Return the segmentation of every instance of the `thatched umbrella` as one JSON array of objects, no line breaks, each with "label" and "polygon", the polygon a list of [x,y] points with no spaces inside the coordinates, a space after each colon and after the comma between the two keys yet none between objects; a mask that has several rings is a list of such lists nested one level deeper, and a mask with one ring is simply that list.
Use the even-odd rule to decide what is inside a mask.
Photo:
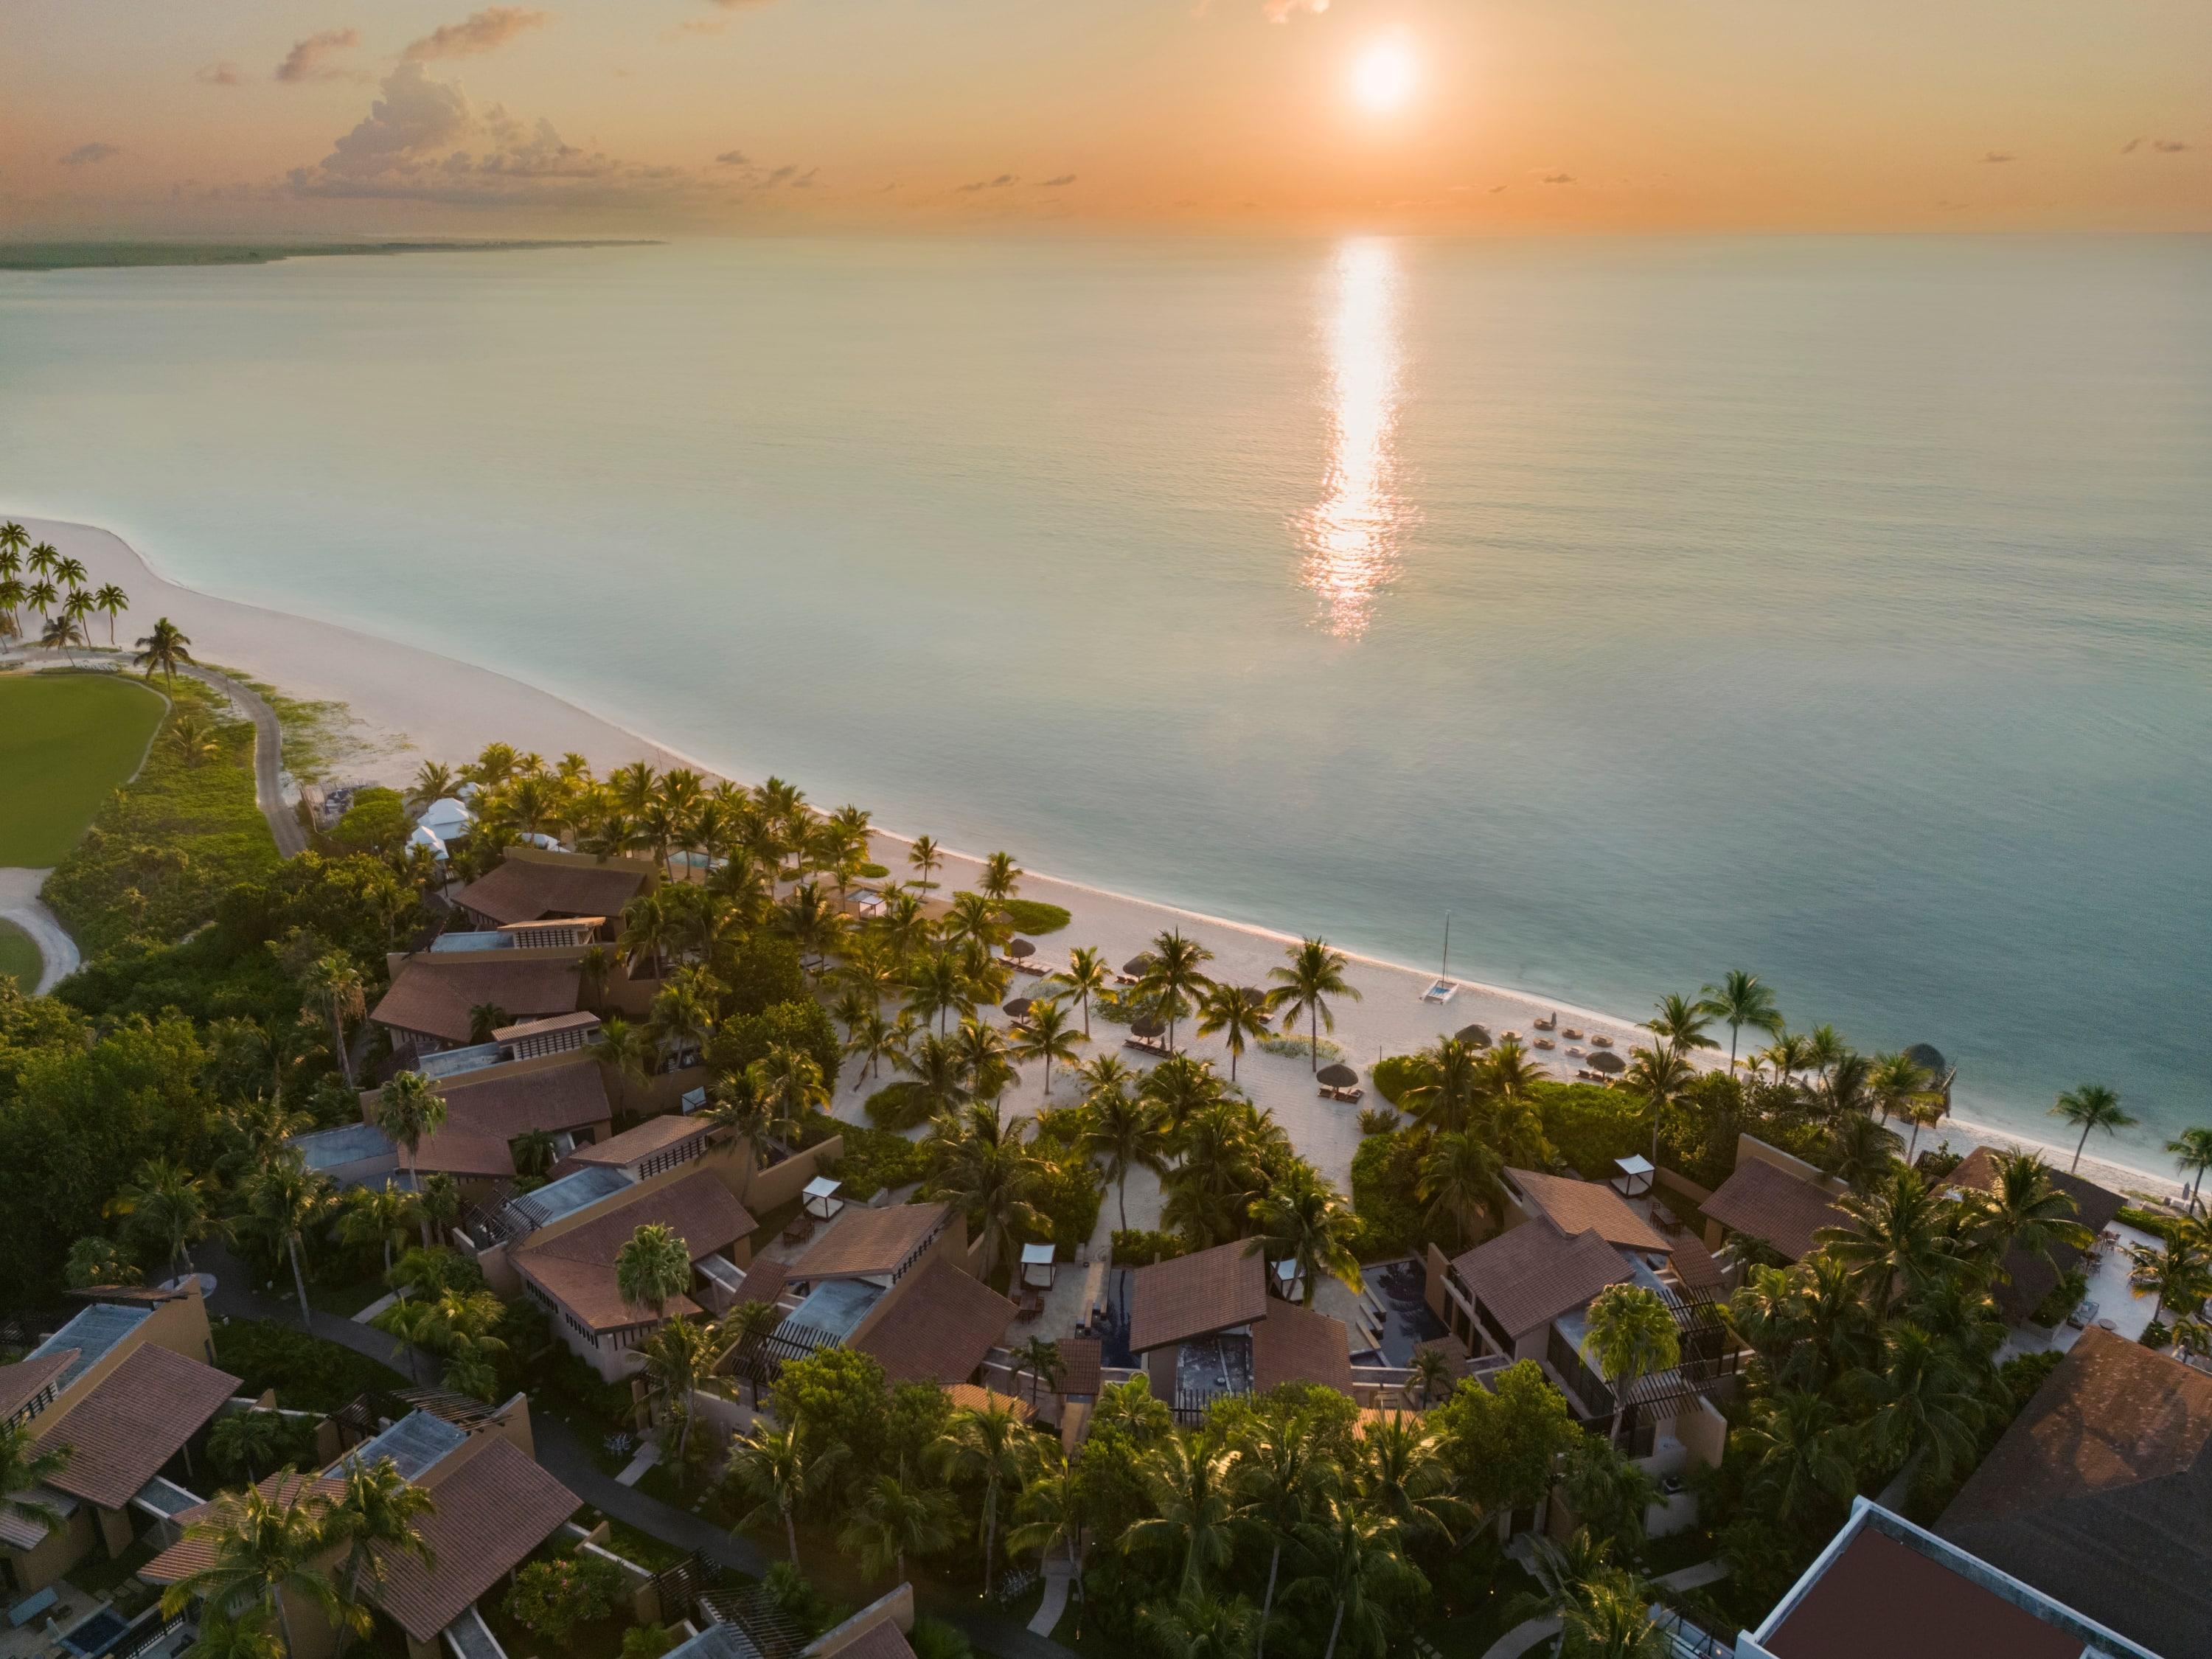
[{"label": "thatched umbrella", "polygon": [[1015,998],[1002,1005],[1004,1012],[1012,1018],[1018,1019],[1026,1018],[1033,1005],[1031,998]]},{"label": "thatched umbrella", "polygon": [[1122,963],[1121,972],[1132,977],[1141,978],[1154,964],[1154,957],[1149,954],[1140,954]]},{"label": "thatched umbrella", "polygon": [[1626,1064],[1617,1053],[1607,1050],[1596,1050],[1589,1055],[1587,1063],[1589,1068],[1609,1075],[1617,1075],[1626,1071]]},{"label": "thatched umbrella", "polygon": [[1353,1068],[1340,1061],[1323,1067],[1316,1073],[1317,1081],[1328,1087],[1341,1088],[1352,1086],[1358,1082],[1358,1073]]},{"label": "thatched umbrella", "polygon": [[1164,1022],[1152,1016],[1142,1016],[1133,1021],[1130,1027],[1132,1034],[1139,1038],[1149,1040],[1159,1036],[1165,1030]]},{"label": "thatched umbrella", "polygon": [[1006,945],[1005,954],[1014,960],[1024,960],[1035,954],[1036,947],[1032,942],[1017,937]]},{"label": "thatched umbrella", "polygon": [[1941,1050],[1928,1043],[1916,1043],[1904,1050],[1905,1057],[1926,1073],[1932,1083],[1941,1081],[1950,1069]]},{"label": "thatched umbrella", "polygon": [[1485,1048],[1492,1045],[1492,1038],[1486,1028],[1479,1024],[1469,1024],[1455,1033],[1455,1039],[1463,1044],[1478,1048]]}]

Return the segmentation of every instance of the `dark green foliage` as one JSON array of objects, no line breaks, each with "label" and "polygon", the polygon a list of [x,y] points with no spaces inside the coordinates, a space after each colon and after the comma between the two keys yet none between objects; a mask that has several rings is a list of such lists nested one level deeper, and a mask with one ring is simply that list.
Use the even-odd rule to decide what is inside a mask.
[{"label": "dark green foliage", "polygon": [[1018,934],[1040,935],[1057,932],[1069,925],[1072,915],[1066,908],[1045,902],[1017,897],[1005,901],[1001,908],[1008,921]]},{"label": "dark green foliage", "polygon": [[1419,1057],[1413,1055],[1392,1055],[1379,1060],[1370,1070],[1370,1076],[1378,1093],[1393,1106],[1401,1104],[1406,1090],[1419,1079],[1423,1068]]},{"label": "dark green foliage", "polygon": [[395,791],[380,787],[358,790],[346,812],[331,831],[331,839],[343,852],[390,857],[406,843],[412,825],[401,796]]},{"label": "dark green foliage", "polygon": [[217,1366],[241,1377],[240,1392],[252,1396],[273,1387],[280,1407],[291,1410],[335,1411],[365,1392],[394,1390],[408,1385],[398,1372],[345,1346],[275,1323],[234,1319],[213,1328]]},{"label": "dark green foliage", "polygon": [[903,1468],[918,1473],[923,1466],[923,1452],[942,1433],[952,1407],[942,1388],[914,1382],[889,1389],[882,1366],[872,1357],[848,1348],[829,1348],[783,1367],[772,1391],[773,1407],[778,1422],[799,1425],[810,1458],[831,1444],[846,1448],[836,1477],[840,1488],[848,1492],[886,1472]]},{"label": "dark green foliage", "polygon": [[2149,1233],[2162,1239],[2169,1237],[2177,1225],[2177,1218],[2168,1214],[2135,1206],[2123,1206],[2117,1213],[2117,1219],[2119,1223]]},{"label": "dark green foliage", "polygon": [[560,1343],[555,1342],[538,1359],[534,1374],[537,1381],[590,1421],[609,1432],[628,1429],[634,1425],[636,1407],[628,1382],[611,1383],[602,1380],[592,1368]]},{"label": "dark green foliage", "polygon": [[1364,1137],[1354,1154],[1352,1167],[1352,1202],[1362,1226],[1358,1251],[1363,1261],[1424,1254],[1429,1242],[1449,1243],[1449,1223],[1431,1224],[1415,1192],[1419,1162],[1425,1135],[1415,1130],[1403,1129]]},{"label": "dark green foliage", "polygon": [[836,1131],[844,1138],[844,1156],[830,1171],[844,1184],[843,1197],[862,1203],[886,1188],[896,1188],[921,1181],[927,1174],[928,1155],[923,1146],[896,1133],[858,1125],[838,1124]]},{"label": "dark green foliage", "polygon": [[[714,976],[726,990],[726,1014],[739,1018],[758,1015],[779,1005],[807,1001],[808,993],[797,948],[788,941],[764,933],[747,936],[741,944],[719,953],[714,965]],[[834,1071],[824,1073],[825,1079],[834,1079]]]},{"label": "dark green foliage", "polygon": [[[1095,1166],[1082,1154],[1053,1156],[1048,1153],[1043,1159],[1044,1178],[1031,1200],[1042,1213],[1048,1225],[1048,1236],[1060,1253],[1072,1260],[1073,1252],[1090,1238],[1097,1225],[1103,1194]],[[1033,1242],[1025,1233],[1013,1240],[1016,1243]]]},{"label": "dark green foliage", "polygon": [[1127,1267],[1143,1266],[1177,1257],[1188,1253],[1188,1246],[1180,1235],[1169,1231],[1116,1230],[1111,1234],[1113,1258],[1115,1266]]},{"label": "dark green foliage", "polygon": [[1471,1381],[1462,1382],[1451,1398],[1431,1414],[1431,1424],[1441,1433],[1443,1454],[1462,1482],[1462,1493],[1485,1510],[1530,1507],[1548,1490],[1557,1456],[1582,1437],[1564,1395],[1547,1380],[1536,1363],[1523,1359],[1494,1376],[1490,1389]]},{"label": "dark green foliage", "polygon": [[927,1097],[911,1082],[903,1080],[889,1084],[870,1094],[864,1106],[868,1116],[882,1131],[893,1133],[918,1127],[929,1120]]},{"label": "dark green foliage", "polygon": [[842,1043],[829,1014],[816,1002],[804,1000],[778,1002],[755,1014],[738,1017],[725,1023],[708,1045],[708,1061],[715,1071],[731,1076],[741,1075],[751,1060],[764,1058],[773,1047],[787,1046],[813,1059],[824,1081],[834,1085],[842,1058]]},{"label": "dark green foliage", "polygon": [[2029,1316],[2030,1322],[2046,1329],[2054,1328],[2080,1302],[2087,1291],[2087,1276],[2079,1266],[2068,1267]]},{"label": "dark green foliage", "polygon": [[1602,1179],[1612,1174],[1616,1159],[1650,1149],[1650,1131],[1641,1100],[1626,1091],[1589,1084],[1545,1084],[1534,1090],[1546,1134],[1563,1160],[1586,1179]]}]

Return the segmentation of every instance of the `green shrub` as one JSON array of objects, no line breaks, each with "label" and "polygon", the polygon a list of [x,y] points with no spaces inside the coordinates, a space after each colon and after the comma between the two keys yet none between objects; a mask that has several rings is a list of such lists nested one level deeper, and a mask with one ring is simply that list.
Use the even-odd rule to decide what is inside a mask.
[{"label": "green shrub", "polygon": [[1650,1149],[1650,1127],[1638,1097],[1596,1085],[1579,1084],[1540,1084],[1534,1091],[1547,1138],[1561,1158],[1585,1179],[1601,1180],[1613,1175],[1617,1159]]},{"label": "green shrub", "polygon": [[937,1619],[923,1616],[916,1619],[908,1638],[908,1644],[917,1659],[971,1659],[975,1650],[966,1636],[955,1626]]},{"label": "green shrub", "polygon": [[921,1181],[927,1172],[928,1153],[921,1145],[890,1131],[842,1123],[837,1128],[844,1139],[844,1156],[827,1171],[843,1183],[843,1197],[863,1203],[884,1188],[895,1188]]},{"label": "green shrub", "polygon": [[1317,1047],[1306,1034],[1277,1034],[1261,1039],[1258,1046],[1268,1054],[1291,1058],[1307,1058],[1316,1052],[1321,1063],[1330,1063],[1342,1059],[1344,1052],[1340,1045],[1326,1036],[1320,1038]]},{"label": "green shrub", "polygon": [[600,1556],[577,1554],[534,1563],[521,1569],[502,1605],[507,1614],[557,1647],[580,1626],[596,1623],[611,1616],[625,1583],[621,1570]]},{"label": "green shrub", "polygon": [[870,1094],[863,1107],[869,1118],[882,1130],[894,1133],[916,1127],[929,1120],[928,1100],[913,1082],[903,1080],[889,1084]]},{"label": "green shrub", "polygon": [[827,1011],[811,1000],[778,1001],[755,1014],[740,1015],[725,1022],[708,1045],[708,1061],[716,1072],[734,1079],[741,1076],[750,1061],[765,1057],[773,1047],[787,1046],[812,1059],[824,1080],[834,1086],[842,1060],[842,1045]]},{"label": "green shrub", "polygon": [[1017,933],[1024,934],[1043,934],[1059,931],[1068,926],[1072,918],[1070,911],[1062,907],[1035,900],[1013,898],[1003,902],[1002,908],[1007,919]]},{"label": "green shrub", "polygon": [[2117,1212],[2116,1219],[2122,1224],[2151,1234],[2161,1239],[2169,1237],[2178,1224],[2178,1218],[2166,1213],[2136,1206],[2124,1206]]},{"label": "green shrub", "polygon": [[1419,1055],[1390,1055],[1376,1062],[1369,1073],[1377,1092],[1393,1106],[1401,1106],[1406,1091],[1420,1079],[1426,1068]]},{"label": "green shrub", "polygon": [[240,1376],[240,1393],[252,1396],[274,1388],[280,1407],[330,1413],[346,1405],[365,1392],[392,1391],[408,1385],[399,1372],[343,1346],[276,1324],[234,1319],[215,1326],[213,1333],[217,1367]]},{"label": "green shrub", "polygon": [[1079,1154],[1045,1158],[1044,1177],[1033,1200],[1048,1224],[1050,1238],[1057,1251],[1069,1256],[1090,1239],[1097,1226],[1103,1195],[1096,1170],[1087,1158]]},{"label": "green shrub", "polygon": [[1129,1267],[1146,1266],[1186,1255],[1188,1246],[1179,1235],[1168,1231],[1116,1229],[1111,1235],[1112,1258],[1115,1267]]},{"label": "green shrub", "polygon": [[542,1385],[592,1423],[608,1432],[629,1430],[635,1423],[635,1408],[629,1382],[606,1382],[586,1364],[563,1345],[556,1344],[542,1362],[538,1376]]},{"label": "green shrub", "polygon": [[386,787],[368,787],[357,791],[346,811],[330,832],[332,842],[344,852],[389,857],[405,843],[413,826],[398,792]]},{"label": "green shrub", "polygon": [[2030,1322],[2047,1329],[2056,1328],[2081,1301],[2087,1292],[2087,1277],[2077,1265],[2067,1269],[2029,1315]]},{"label": "green shrub", "polygon": [[1409,1255],[1422,1255],[1431,1238],[1443,1242],[1445,1232],[1430,1223],[1415,1193],[1419,1152],[1425,1137],[1419,1131],[1400,1130],[1365,1137],[1354,1154],[1352,1167],[1352,1202],[1361,1228],[1356,1248],[1362,1261],[1385,1260]]}]

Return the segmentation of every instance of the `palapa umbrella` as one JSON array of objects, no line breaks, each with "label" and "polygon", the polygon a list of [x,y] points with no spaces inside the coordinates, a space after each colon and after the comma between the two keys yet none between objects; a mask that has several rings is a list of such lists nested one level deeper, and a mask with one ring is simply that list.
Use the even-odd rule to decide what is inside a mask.
[{"label": "palapa umbrella", "polygon": [[1462,1043],[1479,1048],[1489,1047],[1492,1040],[1486,1028],[1479,1024],[1471,1024],[1460,1029],[1455,1035],[1456,1040]]},{"label": "palapa umbrella", "polygon": [[1610,1075],[1624,1073],[1627,1066],[1617,1053],[1607,1050],[1599,1050],[1590,1053],[1587,1063],[1589,1068]]},{"label": "palapa umbrella", "polygon": [[1266,1009],[1267,992],[1258,988],[1247,986],[1239,988],[1243,999],[1257,1014],[1262,1024],[1271,1021],[1273,1017]]},{"label": "palapa umbrella", "polygon": [[1122,963],[1121,972],[1130,976],[1141,978],[1154,964],[1154,957],[1149,954],[1140,954]]},{"label": "palapa umbrella", "polygon": [[1025,1018],[1033,1006],[1031,998],[1015,998],[1002,1005],[1004,1012],[1012,1018],[1018,1019]]},{"label": "palapa umbrella", "polygon": [[1035,954],[1036,947],[1032,942],[1017,937],[1006,946],[1006,956],[1016,960],[1023,960]]},{"label": "palapa umbrella", "polygon": [[1358,1082],[1358,1074],[1354,1068],[1337,1061],[1322,1068],[1316,1075],[1318,1082],[1329,1087],[1340,1088],[1351,1086]]},{"label": "palapa umbrella", "polygon": [[1149,1039],[1159,1036],[1165,1029],[1163,1022],[1152,1016],[1143,1016],[1133,1020],[1130,1027],[1133,1035],[1141,1039]]}]

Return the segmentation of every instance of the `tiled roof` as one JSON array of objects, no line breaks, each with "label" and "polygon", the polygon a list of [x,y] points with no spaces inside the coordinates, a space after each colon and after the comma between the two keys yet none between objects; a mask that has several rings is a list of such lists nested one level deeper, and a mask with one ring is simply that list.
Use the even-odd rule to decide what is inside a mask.
[{"label": "tiled roof", "polygon": [[1343,1321],[1278,1297],[1269,1302],[1265,1317],[1252,1328],[1253,1384],[1261,1391],[1293,1382],[1322,1385],[1347,1395],[1352,1392],[1348,1332]]},{"label": "tiled roof", "polygon": [[422,1534],[435,1564],[428,1568],[413,1556],[378,1549],[385,1580],[372,1596],[417,1642],[428,1643],[524,1559],[580,1506],[581,1499],[505,1438],[493,1435],[428,1488],[437,1510],[419,1524]]},{"label": "tiled roof", "polygon": [[1097,1338],[1060,1338],[1057,1346],[1063,1370],[1058,1389],[1064,1396],[1097,1397],[1102,1383],[1103,1344]]},{"label": "tiled roof", "polygon": [[601,865],[528,860],[509,856],[497,868],[460,890],[453,900],[459,907],[505,926],[560,916],[616,918],[644,886],[648,872],[633,865],[617,862]]},{"label": "tiled roof", "polygon": [[1686,1235],[1670,1242],[1670,1265],[1684,1286],[1692,1291],[1717,1291],[1725,1287],[1725,1279],[1718,1264],[1699,1239]]},{"label": "tiled roof", "polygon": [[1570,1237],[1541,1214],[1462,1255],[1452,1264],[1474,1294],[1508,1334],[1516,1340],[1585,1304],[1607,1286],[1631,1278],[1629,1265],[1595,1230]]},{"label": "tiled roof", "polygon": [[1876,1532],[1861,1530],[1844,1548],[1763,1645],[1779,1659],[2084,1659],[2082,1642],[1949,1568]]},{"label": "tiled roof", "polygon": [[[601,1213],[543,1243],[527,1243],[512,1257],[517,1268],[598,1331],[649,1322],[656,1316],[648,1308],[624,1302],[616,1286],[614,1268],[617,1256],[639,1227],[653,1222],[669,1225],[685,1243],[692,1261],[723,1249],[755,1231],[756,1220],[713,1174],[703,1170],[613,1201]],[[695,1310],[688,1298],[679,1297],[664,1311],[670,1314]]]},{"label": "tiled roof", "polygon": [[983,1412],[996,1410],[1011,1412],[1018,1419],[1027,1421],[1033,1414],[1030,1401],[1021,1395],[1006,1394],[978,1385],[959,1382],[946,1387],[945,1394],[955,1409]]},{"label": "tiled roof", "polygon": [[[1995,1297],[2008,1320],[2023,1322],[2057,1283],[2060,1275],[2081,1259],[2081,1252],[2071,1245],[2056,1242],[2047,1255],[2017,1246],[2008,1250],[2002,1263],[2004,1278],[1995,1288]],[[2051,1171],[2052,1184],[2075,1201],[2075,1212],[2070,1218],[2096,1234],[2113,1221],[2126,1201],[2122,1196],[2069,1172],[2054,1168]],[[1981,1146],[1960,1163],[1944,1182],[1945,1188],[1993,1192],[1997,1183],[1996,1150]]]},{"label": "tiled roof", "polygon": [[529,1067],[501,1066],[443,1080],[437,1087],[447,1103],[449,1126],[510,1140],[534,1129],[556,1133],[610,1121],[611,1115],[603,1071],[593,1059],[581,1058],[568,1063]]},{"label": "tiled roof", "polygon": [[838,1659],[916,1659],[914,1649],[895,1625],[887,1619],[837,1650]]},{"label": "tiled roof", "polygon": [[1669,1249],[1668,1243],[1609,1185],[1510,1168],[1504,1175],[1528,1199],[1532,1206],[1554,1221],[1562,1231],[1571,1235],[1594,1230],[1613,1246],[1663,1254]]},{"label": "tiled roof", "polygon": [[1765,1243],[1792,1262],[1813,1252],[1817,1229],[1845,1224],[1848,1218],[1826,1190],[1758,1158],[1745,1157],[1719,1188],[1700,1206],[1710,1219]]},{"label": "tiled roof", "polygon": [[916,1269],[892,1292],[897,1298],[854,1346],[879,1360],[890,1383],[927,1380],[949,1385],[967,1380],[981,1364],[988,1350],[1003,1337],[1016,1312],[1012,1303],[940,1255]]},{"label": "tiled roof", "polygon": [[1942,1536],[2112,1629],[2160,1653],[2199,1652],[2212,1625],[2212,1377],[2111,1333],[2087,1329],[1954,1498],[1936,1529]]},{"label": "tiled roof", "polygon": [[579,994],[578,952],[562,957],[513,955],[496,960],[446,959],[427,953],[407,959],[370,1017],[375,1022],[405,1031],[423,1033],[459,1044],[471,1037],[471,1009],[488,1003],[502,1010],[513,1019],[574,1012]]},{"label": "tiled roof", "polygon": [[776,1305],[789,1279],[788,1264],[781,1261],[757,1259],[744,1271],[744,1276],[738,1294],[741,1302],[762,1302],[772,1306]]},{"label": "tiled roof", "polygon": [[241,1379],[151,1343],[143,1343],[129,1353],[37,1442],[42,1450],[66,1444],[71,1450],[64,1469],[46,1483],[107,1509],[122,1509],[233,1395]]},{"label": "tiled roof", "polygon": [[0,1424],[9,1419],[63,1373],[80,1352],[72,1347],[0,1367]]},{"label": "tiled roof", "polygon": [[[214,1538],[186,1536],[161,1552],[137,1572],[148,1583],[164,1585],[175,1583],[213,1564],[217,1548]],[[341,1480],[287,1472],[264,1478],[255,1487],[265,1498],[281,1504],[305,1498],[311,1501],[333,1499],[343,1488]],[[220,1499],[204,1502],[173,1517],[176,1525],[186,1530],[216,1514]]]},{"label": "tiled roof", "polygon": [[1133,1270],[1128,1288],[1131,1351],[1139,1353],[1204,1334],[1247,1324],[1267,1313],[1266,1266],[1261,1252],[1249,1241],[1240,1241]]},{"label": "tiled roof", "polygon": [[672,1113],[653,1116],[604,1141],[576,1148],[570,1157],[570,1162],[617,1166],[629,1164],[696,1138],[702,1138],[714,1133],[715,1125],[699,1117]]},{"label": "tiled roof", "polygon": [[511,1177],[517,1172],[507,1139],[452,1127],[449,1117],[448,1127],[423,1139],[409,1163],[421,1172],[441,1172],[465,1177]]},{"label": "tiled roof", "polygon": [[877,1210],[850,1204],[807,1250],[791,1264],[791,1278],[800,1282],[881,1274],[896,1271],[924,1245],[950,1214],[946,1205],[933,1204],[897,1205]]}]

